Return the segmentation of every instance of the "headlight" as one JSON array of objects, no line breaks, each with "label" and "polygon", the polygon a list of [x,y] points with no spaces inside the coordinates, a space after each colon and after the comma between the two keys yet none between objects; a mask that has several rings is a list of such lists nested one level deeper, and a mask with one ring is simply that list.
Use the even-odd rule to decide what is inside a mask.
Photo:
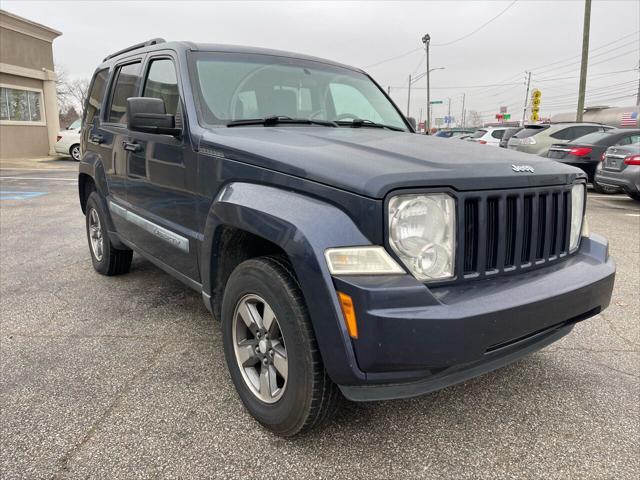
[{"label": "headlight", "polygon": [[571,212],[570,251],[571,252],[575,251],[578,247],[582,230],[582,225],[584,214],[585,192],[585,188],[584,184],[577,184],[572,187],[571,194],[571,202],[572,207]]},{"label": "headlight", "polygon": [[401,195],[392,198],[389,203],[389,236],[390,246],[414,276],[419,280],[440,280],[452,277],[454,273],[455,248],[455,200],[450,196],[443,193],[435,194]]}]

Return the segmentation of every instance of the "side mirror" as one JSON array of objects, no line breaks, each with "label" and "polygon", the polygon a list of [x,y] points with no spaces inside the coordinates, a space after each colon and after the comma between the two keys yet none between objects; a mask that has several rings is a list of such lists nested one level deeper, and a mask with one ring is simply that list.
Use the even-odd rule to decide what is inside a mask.
[{"label": "side mirror", "polygon": [[165,104],[163,99],[147,97],[131,97],[127,99],[127,125],[129,130],[147,133],[162,134],[177,136],[181,133],[181,129],[175,127],[175,115],[166,114]]},{"label": "side mirror", "polygon": [[415,131],[417,126],[416,119],[413,117],[407,117],[407,119],[409,123]]}]

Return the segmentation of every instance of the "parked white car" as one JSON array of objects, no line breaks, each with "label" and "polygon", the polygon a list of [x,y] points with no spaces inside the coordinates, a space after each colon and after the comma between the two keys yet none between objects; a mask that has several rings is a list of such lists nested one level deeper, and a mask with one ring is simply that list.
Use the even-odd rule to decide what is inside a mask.
[{"label": "parked white car", "polygon": [[485,128],[481,128],[479,129],[469,137],[466,140],[474,142],[498,147],[503,136],[509,127],[487,127]]},{"label": "parked white car", "polygon": [[80,133],[81,121],[78,119],[70,125],[67,129],[60,132],[57,137],[57,141],[54,147],[56,152],[59,154],[71,156],[74,160],[79,161],[81,157],[80,150]]}]

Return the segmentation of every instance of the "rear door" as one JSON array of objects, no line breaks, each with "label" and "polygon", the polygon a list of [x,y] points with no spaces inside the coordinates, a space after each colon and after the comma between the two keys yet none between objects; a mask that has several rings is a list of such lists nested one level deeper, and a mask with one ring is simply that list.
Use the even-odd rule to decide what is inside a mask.
[{"label": "rear door", "polygon": [[176,115],[176,126],[184,128],[183,134],[176,136],[128,131],[126,162],[127,206],[134,220],[129,229],[131,241],[160,261],[192,279],[199,281],[196,250],[197,241],[202,237],[198,232],[196,211],[197,165],[196,157],[186,140],[188,136],[183,121],[183,109],[181,99],[181,89],[177,73],[177,61],[172,52],[153,53],[147,60],[142,76],[140,96],[164,99],[166,113]]}]

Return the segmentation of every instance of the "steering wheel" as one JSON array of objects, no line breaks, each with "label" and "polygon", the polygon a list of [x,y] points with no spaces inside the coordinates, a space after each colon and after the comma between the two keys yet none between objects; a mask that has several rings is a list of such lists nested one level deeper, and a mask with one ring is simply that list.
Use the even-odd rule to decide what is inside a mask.
[{"label": "steering wheel", "polygon": [[339,120],[350,119],[357,120],[360,118],[357,115],[349,113],[342,113],[344,114],[339,114],[335,119],[335,121],[341,121]]}]

